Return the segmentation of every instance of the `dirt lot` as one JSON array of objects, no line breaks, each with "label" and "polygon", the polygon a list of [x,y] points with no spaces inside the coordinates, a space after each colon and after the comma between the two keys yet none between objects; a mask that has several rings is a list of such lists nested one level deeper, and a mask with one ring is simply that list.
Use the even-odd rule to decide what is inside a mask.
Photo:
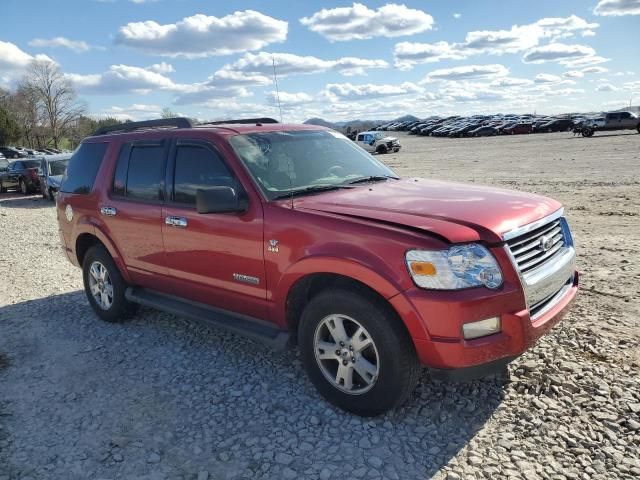
[{"label": "dirt lot", "polygon": [[640,202],[640,134],[601,134],[589,139],[560,133],[554,134],[455,140],[401,136],[402,152],[380,157],[401,174],[496,185],[553,196],[565,204],[578,248],[582,290],[571,314],[533,349],[510,366],[510,377],[459,384],[432,382],[426,373],[409,403],[384,417],[365,420],[342,413],[321,400],[305,377],[295,353],[273,353],[247,340],[144,308],[134,321],[121,325],[102,324],[93,316],[81,290],[81,274],[62,257],[53,207],[41,198],[0,194],[0,479],[168,478],[201,479],[246,478],[390,478],[510,478],[640,478]]}]

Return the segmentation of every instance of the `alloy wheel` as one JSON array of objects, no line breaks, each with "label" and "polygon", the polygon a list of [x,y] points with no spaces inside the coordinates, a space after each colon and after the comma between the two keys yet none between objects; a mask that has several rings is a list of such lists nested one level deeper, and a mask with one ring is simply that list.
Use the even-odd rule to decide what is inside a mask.
[{"label": "alloy wheel", "polygon": [[332,314],[322,319],[315,330],[314,341],[314,354],[319,367],[326,379],[336,388],[346,393],[355,395],[366,393],[375,385],[380,370],[379,356],[373,339],[366,329],[357,321],[349,316],[338,314]]},{"label": "alloy wheel", "polygon": [[98,261],[94,261],[91,265],[89,271],[89,288],[94,299],[100,308],[104,310],[109,310],[113,303],[113,284],[108,271],[104,265]]}]

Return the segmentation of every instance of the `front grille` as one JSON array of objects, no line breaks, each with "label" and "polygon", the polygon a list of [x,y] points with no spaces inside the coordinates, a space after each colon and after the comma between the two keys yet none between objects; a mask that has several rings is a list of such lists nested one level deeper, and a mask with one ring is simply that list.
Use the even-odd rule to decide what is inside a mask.
[{"label": "front grille", "polygon": [[573,282],[573,275],[560,289],[542,300],[529,307],[529,311],[531,319],[534,320],[543,314],[553,306],[559,299],[563,297],[567,290],[572,286]]},{"label": "front grille", "polygon": [[538,268],[553,260],[555,256],[560,255],[565,245],[565,239],[561,221],[559,218],[551,222],[507,241],[507,243],[515,262],[521,274],[525,274]]}]

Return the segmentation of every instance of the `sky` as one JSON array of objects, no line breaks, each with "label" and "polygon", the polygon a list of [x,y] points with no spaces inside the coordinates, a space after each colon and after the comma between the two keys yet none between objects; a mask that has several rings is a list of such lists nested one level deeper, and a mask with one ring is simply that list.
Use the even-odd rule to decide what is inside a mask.
[{"label": "sky", "polygon": [[[640,0],[430,1],[383,2],[243,0],[0,0],[0,87],[13,89],[32,60],[50,60],[59,65],[92,116],[139,120],[158,117],[163,107],[184,116],[207,120],[260,116],[279,117],[278,96],[284,121],[296,123],[315,116],[332,121],[355,119],[392,119],[408,113],[418,116],[487,113],[548,113],[598,111],[640,104]],[[274,81],[274,63],[278,89]]]}]

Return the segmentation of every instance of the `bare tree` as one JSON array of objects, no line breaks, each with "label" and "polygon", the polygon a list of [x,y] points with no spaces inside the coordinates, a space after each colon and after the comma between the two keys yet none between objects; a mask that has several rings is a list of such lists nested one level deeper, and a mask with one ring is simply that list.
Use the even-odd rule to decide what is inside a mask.
[{"label": "bare tree", "polygon": [[174,112],[168,107],[164,107],[166,108],[163,108],[161,114],[161,118],[166,119],[177,117],[179,115]]},{"label": "bare tree", "polygon": [[29,66],[26,73],[19,86],[19,90],[23,90],[29,98],[34,97],[37,102],[37,111],[42,115],[45,126],[53,142],[54,148],[58,148],[61,139],[65,134],[76,122],[85,109],[84,105],[77,101],[75,92],[71,84],[62,73],[56,64],[50,61],[35,60]]}]

